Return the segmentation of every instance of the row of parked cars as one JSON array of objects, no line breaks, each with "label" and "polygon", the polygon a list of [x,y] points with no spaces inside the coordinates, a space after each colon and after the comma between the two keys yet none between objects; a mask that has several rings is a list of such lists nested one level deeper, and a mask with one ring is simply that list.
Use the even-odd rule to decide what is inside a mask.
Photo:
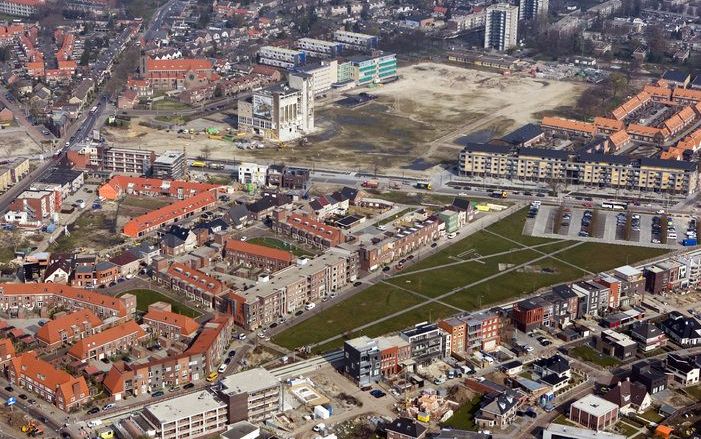
[{"label": "row of parked cars", "polygon": [[578,236],[583,237],[587,237],[591,236],[591,227],[593,216],[593,212],[588,209],[584,211]]}]

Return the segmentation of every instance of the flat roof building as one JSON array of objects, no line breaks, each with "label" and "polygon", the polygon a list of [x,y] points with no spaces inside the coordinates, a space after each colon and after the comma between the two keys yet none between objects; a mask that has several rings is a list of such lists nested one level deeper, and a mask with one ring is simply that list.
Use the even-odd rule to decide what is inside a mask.
[{"label": "flat roof building", "polygon": [[166,152],[157,157],[153,163],[152,170],[153,177],[161,179],[167,179],[174,180],[181,179],[185,176],[186,160],[185,153],[181,151],[166,151]]},{"label": "flat roof building", "polygon": [[226,377],[221,382],[221,389],[219,393],[228,404],[229,410],[229,423],[242,421],[257,422],[263,422],[282,410],[282,384],[272,373],[263,368],[255,368]]},{"label": "flat roof building", "polygon": [[144,418],[156,428],[156,438],[165,439],[195,438],[202,436],[209,436],[216,432],[225,430],[228,422],[227,404],[212,393],[204,390],[171,399],[163,402],[146,406],[143,412]]},{"label": "flat roof building", "polygon": [[589,394],[571,404],[569,417],[572,421],[591,429],[599,431],[606,429],[614,425],[618,420],[619,406],[593,394]]}]

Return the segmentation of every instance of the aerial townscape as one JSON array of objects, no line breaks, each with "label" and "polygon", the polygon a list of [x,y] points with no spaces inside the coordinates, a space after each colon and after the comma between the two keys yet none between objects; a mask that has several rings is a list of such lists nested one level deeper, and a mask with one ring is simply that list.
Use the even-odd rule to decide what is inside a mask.
[{"label": "aerial townscape", "polygon": [[93,439],[701,439],[701,2],[683,0],[0,0],[0,438]]}]

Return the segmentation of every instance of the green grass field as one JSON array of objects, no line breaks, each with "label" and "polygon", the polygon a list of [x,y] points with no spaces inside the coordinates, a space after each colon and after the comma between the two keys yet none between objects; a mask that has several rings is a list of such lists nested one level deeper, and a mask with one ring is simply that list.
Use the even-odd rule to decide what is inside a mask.
[{"label": "green grass field", "polygon": [[413,208],[406,208],[397,213],[394,214],[382,220],[377,222],[376,225],[382,225],[390,223],[412,211],[416,209]]},{"label": "green grass field", "polygon": [[[465,238],[407,268],[385,282],[374,285],[343,302],[323,311],[274,337],[274,342],[291,349],[322,342],[341,333],[346,338],[362,335],[375,336],[403,329],[423,320],[433,321],[458,312],[445,304],[469,311],[506,301],[548,286],[578,279],[588,274],[585,270],[599,272],[665,253],[657,249],[638,247],[622,247],[604,244],[554,240],[521,235],[525,220],[525,210],[521,210],[487,228],[492,233],[481,231]],[[377,319],[423,302],[422,298],[401,289],[406,289],[430,298],[446,295],[442,300],[444,304],[433,302],[416,309],[409,310],[391,319],[373,324]],[[326,351],[340,346],[344,340],[340,338],[315,347],[314,351]],[[615,358],[596,358],[606,365]],[[534,249],[526,249],[519,245],[540,245]],[[358,327],[370,324],[365,330],[353,331]],[[558,250],[563,250],[553,256],[542,257]],[[475,253],[479,254],[480,260],[465,261],[477,257]]]},{"label": "green grass field", "polygon": [[168,297],[159,292],[146,289],[136,289],[119,294],[119,296],[129,293],[134,294],[137,298],[137,310],[143,312],[147,312],[149,305],[160,301],[170,303],[172,307],[173,312],[195,318],[201,314],[198,311]]},{"label": "green grass field", "polygon": [[580,359],[597,365],[603,367],[612,367],[620,364],[620,360],[598,352],[591,347],[586,345],[582,345],[570,350],[570,354]]},{"label": "green grass field", "polygon": [[474,417],[480,407],[481,397],[478,396],[465,403],[455,410],[453,416],[448,419],[441,427],[447,427],[455,429],[468,430],[476,430],[476,425],[474,422]]}]

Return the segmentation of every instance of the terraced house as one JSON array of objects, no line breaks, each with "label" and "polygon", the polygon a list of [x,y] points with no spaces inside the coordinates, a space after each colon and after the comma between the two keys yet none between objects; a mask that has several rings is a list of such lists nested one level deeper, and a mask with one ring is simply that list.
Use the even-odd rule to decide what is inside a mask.
[{"label": "terraced house", "polygon": [[209,308],[215,307],[215,299],[223,294],[228,290],[224,284],[216,278],[179,262],[174,262],[166,271],[157,273],[157,278],[159,283],[163,282],[168,284],[172,290],[184,293],[190,300],[194,300],[201,303]]},{"label": "terraced house", "polygon": [[147,337],[146,332],[135,322],[131,320],[124,323],[82,339],[77,342],[71,347],[67,353],[69,357],[84,362],[93,359],[100,360],[125,351],[134,346],[144,341]]},{"label": "terraced house", "polygon": [[103,322],[91,311],[87,309],[80,309],[73,312],[67,313],[47,322],[37,331],[36,336],[37,341],[48,350],[53,350],[58,348],[65,343],[70,343],[92,335],[100,331]]}]

